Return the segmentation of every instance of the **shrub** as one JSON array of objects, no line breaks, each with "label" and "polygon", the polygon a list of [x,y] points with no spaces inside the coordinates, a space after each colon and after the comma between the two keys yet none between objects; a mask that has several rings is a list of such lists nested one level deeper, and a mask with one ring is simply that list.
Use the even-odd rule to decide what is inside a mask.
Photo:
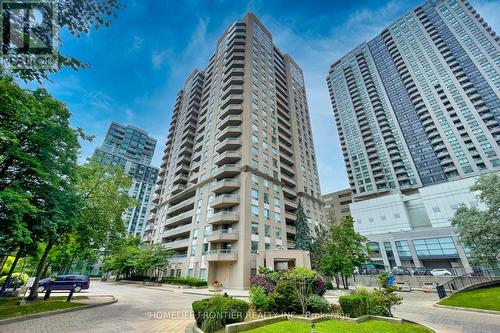
[{"label": "shrub", "polygon": [[197,286],[207,286],[207,281],[202,280],[191,277],[165,277],[160,281],[163,283],[180,285]]},{"label": "shrub", "polygon": [[273,277],[266,275],[259,274],[250,278],[249,283],[250,281],[250,286],[258,286],[263,287],[267,295],[273,292],[276,286],[276,281]]},{"label": "shrub", "polygon": [[363,300],[361,296],[355,295],[349,296],[343,296],[339,297],[339,301],[342,311],[344,315],[349,315],[350,317],[355,318],[367,314],[366,307]]},{"label": "shrub", "polygon": [[294,284],[293,280],[286,279],[282,279],[277,282],[276,287],[271,296],[274,301],[274,310],[278,312],[302,312],[301,304],[298,296],[296,287]]},{"label": "shrub", "polygon": [[308,296],[306,302],[307,306],[307,310],[311,312],[329,312],[331,308],[329,302],[324,298],[318,295],[314,294]]},{"label": "shrub", "polygon": [[224,306],[224,311],[226,315],[225,324],[230,324],[244,321],[249,308],[249,304],[241,300],[236,299],[232,298],[226,298]]},{"label": "shrub", "polygon": [[329,290],[333,290],[335,289],[332,283],[331,282],[327,282],[325,285],[326,289]]},{"label": "shrub", "polygon": [[312,289],[313,293],[317,295],[322,296],[326,293],[326,286],[324,280],[319,276],[317,276],[314,280],[312,284]]},{"label": "shrub", "polygon": [[245,318],[249,307],[247,303],[243,301],[228,297],[218,296],[193,302],[192,305],[195,319],[198,327],[202,328],[205,332],[210,333],[215,331],[229,324],[243,321]]},{"label": "shrub", "polygon": [[366,314],[377,316],[382,316],[389,317],[390,315],[390,314],[387,310],[387,309],[380,305],[373,305],[368,309],[368,313]]},{"label": "shrub", "polygon": [[266,293],[263,287],[254,285],[250,289],[249,296],[251,304],[252,304],[255,309],[255,310],[263,312],[271,310],[274,306],[274,301],[272,297],[268,295],[266,295]]},{"label": "shrub", "polygon": [[261,266],[260,266],[258,270],[258,272],[260,275],[264,275],[269,277],[275,281],[279,278],[279,273],[274,271],[267,267]]}]

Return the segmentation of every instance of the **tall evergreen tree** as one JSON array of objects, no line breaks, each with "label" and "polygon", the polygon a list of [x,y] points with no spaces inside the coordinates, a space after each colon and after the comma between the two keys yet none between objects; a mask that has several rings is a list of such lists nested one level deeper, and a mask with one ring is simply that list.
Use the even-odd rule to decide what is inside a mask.
[{"label": "tall evergreen tree", "polygon": [[312,247],[312,242],[310,234],[310,230],[307,219],[308,219],[304,211],[301,201],[299,201],[296,218],[295,223],[296,232],[295,241],[295,248],[301,250],[310,251]]}]

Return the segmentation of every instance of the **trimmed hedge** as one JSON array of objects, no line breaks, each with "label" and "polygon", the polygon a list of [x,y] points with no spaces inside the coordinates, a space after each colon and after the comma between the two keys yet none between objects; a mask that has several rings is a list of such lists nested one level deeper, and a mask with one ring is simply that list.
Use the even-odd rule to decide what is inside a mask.
[{"label": "trimmed hedge", "polygon": [[193,302],[192,307],[197,326],[203,329],[205,332],[210,333],[215,331],[229,324],[240,322],[244,321],[250,305],[244,301],[228,297],[220,296],[212,296],[214,297]]},{"label": "trimmed hedge", "polygon": [[196,286],[194,287],[203,286],[207,286],[207,281],[202,280],[190,277],[165,277],[160,281],[163,283],[181,285]]},{"label": "trimmed hedge", "polygon": [[349,315],[352,319],[367,314],[367,309],[362,297],[355,295],[350,296],[343,296],[339,297],[339,303],[341,307],[342,311],[344,315]]},{"label": "trimmed hedge", "polygon": [[330,304],[326,299],[321,296],[314,294],[312,294],[307,297],[306,303],[307,305],[307,310],[314,313],[321,313],[330,312],[331,308]]}]

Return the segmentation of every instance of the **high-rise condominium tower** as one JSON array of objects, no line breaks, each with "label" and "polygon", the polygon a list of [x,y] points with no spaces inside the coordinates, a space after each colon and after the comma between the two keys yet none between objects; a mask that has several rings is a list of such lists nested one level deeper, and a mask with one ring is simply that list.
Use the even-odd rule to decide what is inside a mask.
[{"label": "high-rise condominium tower", "polygon": [[295,265],[309,266],[309,254],[294,249],[296,211],[300,201],[309,219],[311,229],[322,221],[320,189],[302,71],[289,55],[284,54],[273,45],[271,34],[253,14],[247,14],[242,21],[232,24],[217,42],[216,51],[203,71],[193,71],[177,96],[155,196],[153,213],[145,235],[146,240],[162,243],[176,251],[169,275],[191,276],[212,281],[216,280],[227,286],[241,288],[248,286],[249,277],[262,265],[278,270]]},{"label": "high-rise condominium tower", "polygon": [[132,179],[132,184],[128,192],[129,196],[139,201],[138,205],[127,210],[123,217],[127,230],[130,235],[142,237],[152,201],[152,196],[159,169],[150,165],[154,152],[156,144],[156,140],[148,135],[145,131],[129,125],[125,126],[112,121],[107,133],[103,144],[95,150],[94,157],[97,161],[105,165],[121,166],[125,170]]},{"label": "high-rise condominium tower", "polygon": [[[411,11],[391,24],[372,40],[359,46],[332,65],[327,80],[354,202],[350,207],[358,230],[374,239],[383,233],[393,233],[374,246],[380,249],[385,262],[419,265],[436,260],[435,265],[466,264],[466,259],[450,227],[450,219],[459,204],[476,205],[477,201],[468,189],[477,175],[500,170],[500,51],[499,38],[468,2],[459,0],[431,0]],[[393,235],[418,230],[419,234],[413,233]],[[435,251],[430,244],[438,244]]]}]

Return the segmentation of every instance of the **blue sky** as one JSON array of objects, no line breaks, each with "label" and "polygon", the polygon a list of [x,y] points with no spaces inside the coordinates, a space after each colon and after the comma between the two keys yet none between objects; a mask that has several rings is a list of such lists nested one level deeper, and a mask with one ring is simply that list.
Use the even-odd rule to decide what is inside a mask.
[{"label": "blue sky", "polygon": [[[110,28],[94,30],[87,36],[78,39],[63,33],[62,52],[90,64],[90,68],[79,71],[65,70],[51,77],[53,82],[46,84],[47,89],[57,98],[63,101],[73,113],[72,124],[84,128],[87,134],[95,135],[93,142],[82,144],[82,160],[86,159],[102,141],[111,120],[143,128],[158,140],[153,164],[159,166],[176,94],[182,87],[185,79],[194,68],[203,69],[214,50],[216,41],[228,26],[249,11],[254,12],[271,31],[276,45],[284,52],[288,53],[300,64],[304,71],[322,191],[326,193],[348,187],[347,178],[330,104],[325,78],[331,63],[362,42],[373,38],[392,21],[423,1],[400,1],[290,1],[272,0],[239,1],[191,0],[185,1],[159,0],[123,1],[127,5],[113,22]],[[472,4],[496,31],[500,33],[500,0],[472,0]]]}]

